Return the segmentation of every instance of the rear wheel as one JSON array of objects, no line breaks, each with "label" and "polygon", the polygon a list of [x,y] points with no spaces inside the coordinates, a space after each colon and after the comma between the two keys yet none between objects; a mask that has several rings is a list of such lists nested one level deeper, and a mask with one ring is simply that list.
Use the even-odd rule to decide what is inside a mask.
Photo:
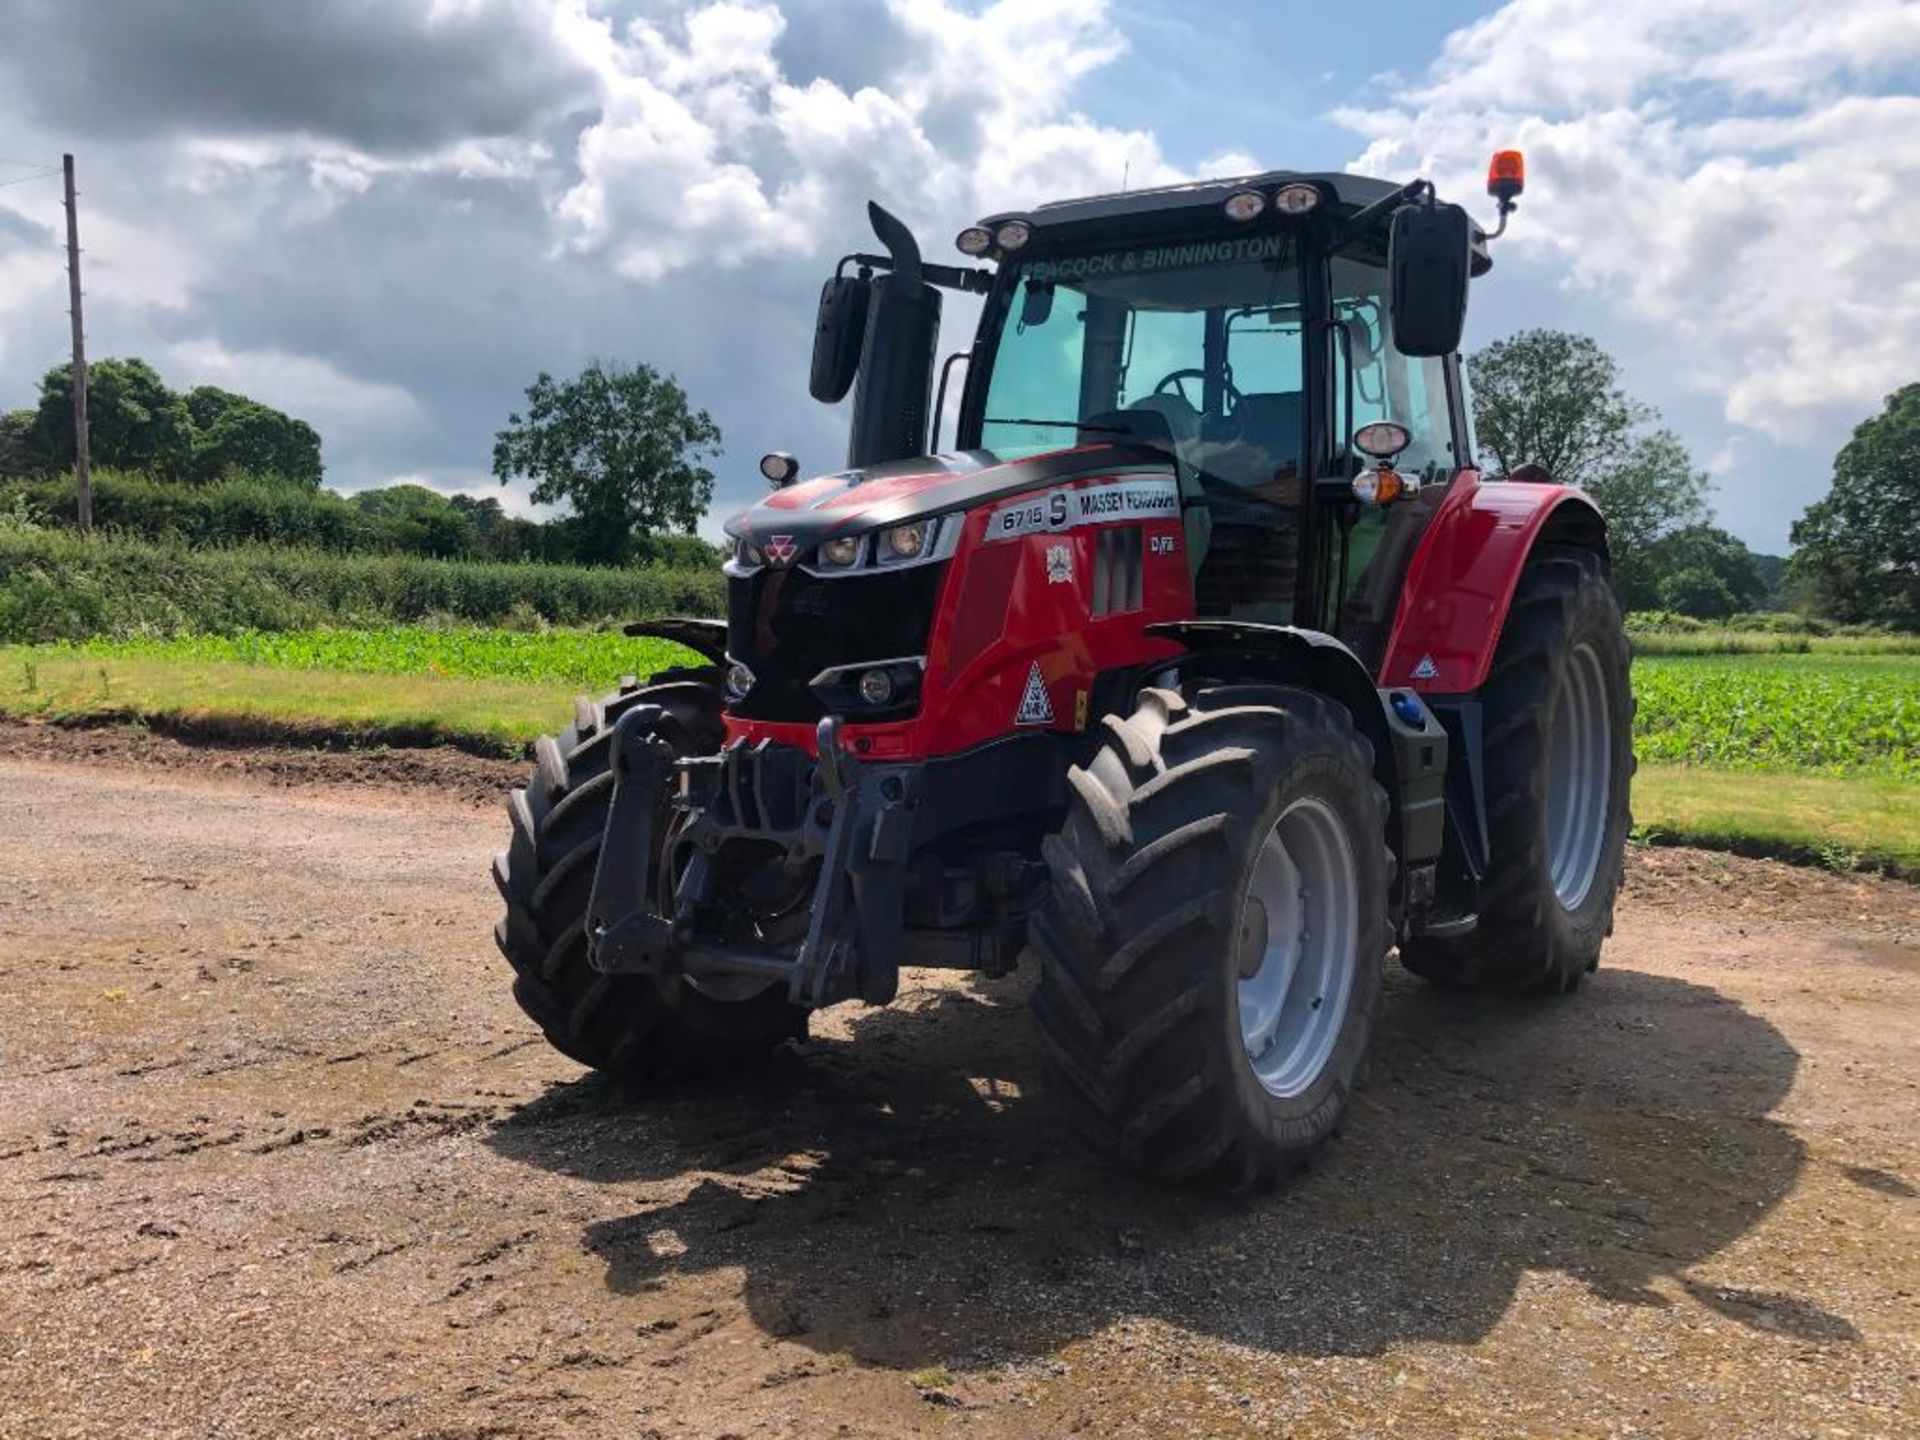
[{"label": "rear wheel", "polygon": [[[513,996],[556,1048],[589,1068],[629,1075],[667,1075],[721,1069],[804,1032],[806,1011],[788,1004],[782,987],[696,989],[684,979],[602,975],[587,963],[584,919],[613,790],[611,763],[614,722],[628,709],[644,703],[662,708],[656,733],[679,755],[713,753],[722,741],[719,694],[710,683],[684,680],[645,687],[630,682],[602,701],[580,699],[573,728],[537,742],[534,775],[508,799],[513,832],[508,850],[495,857],[494,876],[507,908],[495,938],[515,973]],[[666,835],[664,803],[655,834]]]},{"label": "rear wheel", "polygon": [[1309,691],[1249,685],[1202,691],[1191,704],[1172,691],[1148,690],[1127,719],[1108,718],[1104,744],[1086,769],[1072,772],[1074,796],[1062,833],[1046,843],[1052,886],[1032,932],[1042,971],[1034,1002],[1048,1072],[1089,1138],[1109,1155],[1156,1177],[1230,1189],[1259,1187],[1303,1163],[1335,1130],[1363,1070],[1380,1000],[1392,858],[1385,847],[1386,797],[1373,778],[1371,752],[1344,709]]},{"label": "rear wheel", "polygon": [[1407,967],[1429,978],[1497,993],[1554,994],[1572,991],[1597,964],[1621,880],[1633,768],[1630,653],[1619,609],[1597,554],[1548,548],[1531,558],[1520,580],[1481,698],[1485,730],[1485,768],[1492,869],[1481,886],[1478,927],[1455,940],[1416,939],[1402,949]]}]

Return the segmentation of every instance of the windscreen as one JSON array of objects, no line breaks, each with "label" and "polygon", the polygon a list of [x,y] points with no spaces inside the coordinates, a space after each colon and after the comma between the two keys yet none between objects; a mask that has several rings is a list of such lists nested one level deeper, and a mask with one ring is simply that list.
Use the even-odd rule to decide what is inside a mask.
[{"label": "windscreen", "polygon": [[1295,246],[1287,235],[1145,245],[1076,255],[1036,257],[1023,265],[997,341],[980,442],[1001,455],[1016,456],[1072,445],[1081,425],[1116,411],[1153,411],[1164,419],[1181,462],[1220,486],[1249,491],[1273,503],[1296,500],[1302,432],[1302,328]]}]

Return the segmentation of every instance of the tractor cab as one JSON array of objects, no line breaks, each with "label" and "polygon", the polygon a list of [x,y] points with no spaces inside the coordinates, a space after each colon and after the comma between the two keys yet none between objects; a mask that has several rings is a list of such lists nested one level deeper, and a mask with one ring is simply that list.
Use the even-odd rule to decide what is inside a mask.
[{"label": "tractor cab", "polygon": [[[1408,556],[1452,477],[1472,461],[1467,407],[1456,353],[1468,276],[1489,268],[1485,236],[1455,207],[1438,205],[1430,190],[1344,175],[1276,172],[1253,177],[1074,200],[991,217],[959,234],[958,249],[995,270],[924,265],[899,251],[905,230],[876,215],[889,257],[850,256],[862,274],[828,284],[815,359],[877,352],[897,357],[890,371],[860,365],[860,384],[890,393],[857,396],[851,465],[897,460],[937,444],[951,371],[966,366],[951,433],[955,449],[1010,461],[1106,443],[1150,448],[1166,458],[1177,478],[1195,615],[1331,630],[1377,668]],[[985,292],[985,304],[972,346],[947,358],[929,435],[901,431],[902,398],[927,385],[899,375],[899,356],[932,356],[927,315],[938,316],[936,284]],[[887,306],[848,305],[847,290],[884,286]],[[1394,304],[1394,260],[1398,258],[1404,303]],[[919,273],[918,294],[899,283],[902,272]],[[831,381],[815,393],[833,399],[847,387]],[[895,419],[892,429],[861,422],[867,414]],[[913,334],[907,346],[888,343],[903,328]]]}]

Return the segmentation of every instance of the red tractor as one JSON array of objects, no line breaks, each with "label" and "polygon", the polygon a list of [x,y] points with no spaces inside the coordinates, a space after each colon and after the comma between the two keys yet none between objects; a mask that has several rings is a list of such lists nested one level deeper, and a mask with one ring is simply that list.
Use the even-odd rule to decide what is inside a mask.
[{"label": "red tractor", "polygon": [[[562,1052],[595,1069],[664,1076],[725,1065],[804,1033],[809,1011],[844,1001],[889,1002],[904,965],[1008,973],[1030,952],[1038,973],[1033,1002],[1048,1075],[1088,1139],[1146,1174],[1238,1190],[1291,1170],[1333,1132],[1367,1064],[1389,949],[1433,981],[1510,994],[1570,992],[1596,964],[1620,882],[1631,770],[1629,664],[1601,514],[1576,488],[1479,473],[1459,347],[1469,279],[1488,269],[1487,235],[1426,183],[1278,172],[1050,204],[985,220],[957,237],[967,266],[928,264],[900,221],[869,207],[886,254],[849,255],[822,293],[810,388],[828,403],[854,392],[848,468],[802,481],[788,455],[762,461],[772,492],[729,524],[729,616],[628,626],[681,642],[706,660],[578,705],[573,728],[538,743],[534,776],[511,796],[512,842],[495,866],[516,998]],[[942,288],[982,297],[977,333],[934,377]],[[965,361],[953,449],[931,454],[954,360]],[[1494,168],[1502,231],[1520,183],[1517,154]]]}]

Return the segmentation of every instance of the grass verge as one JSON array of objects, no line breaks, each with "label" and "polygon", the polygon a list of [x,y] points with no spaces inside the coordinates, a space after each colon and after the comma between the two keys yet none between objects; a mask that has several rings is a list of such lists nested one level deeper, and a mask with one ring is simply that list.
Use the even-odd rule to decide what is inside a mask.
[{"label": "grass verge", "polygon": [[141,656],[104,658],[79,655],[50,656],[14,648],[0,651],[0,713],[62,721],[134,718],[175,732],[233,739],[292,739],[369,744],[448,744],[480,754],[518,754],[541,733],[555,730],[568,722],[577,685],[425,674],[406,675],[286,669],[224,661],[191,661]]},{"label": "grass verge", "polygon": [[[369,673],[142,653],[91,654],[71,649],[0,647],[0,713],[65,721],[134,718],[184,736],[325,744],[449,744],[481,755],[520,754],[540,735],[566,724],[576,692],[603,687],[567,679],[502,679],[452,673]],[[1634,808],[1640,837],[1652,843],[1684,843],[1847,869],[1865,867],[1920,879],[1920,784],[1887,776],[1754,772],[1648,762],[1635,781]],[[655,654],[636,654],[626,668],[643,672]],[[668,646],[656,658],[675,658]]]},{"label": "grass verge", "polygon": [[1638,837],[1651,843],[1682,844],[1821,865],[1835,870],[1870,869],[1920,880],[1920,785],[1888,777],[1741,773],[1677,765],[1642,764],[1633,784],[1633,807]]}]

